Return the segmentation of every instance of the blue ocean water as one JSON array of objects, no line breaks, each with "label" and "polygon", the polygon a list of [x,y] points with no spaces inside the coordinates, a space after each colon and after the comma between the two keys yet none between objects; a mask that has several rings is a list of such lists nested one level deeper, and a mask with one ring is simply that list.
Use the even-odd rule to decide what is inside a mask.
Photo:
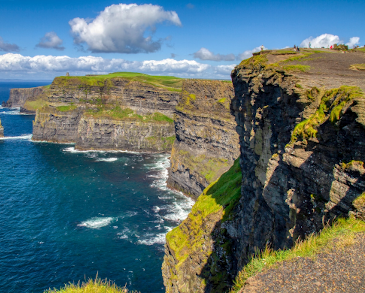
[{"label": "blue ocean water", "polygon": [[[181,194],[172,192],[166,188],[167,168],[169,164],[168,156],[134,153],[112,152],[80,152],[75,150],[73,145],[31,142],[32,122],[34,115],[20,115],[17,109],[0,109],[0,118],[5,130],[5,138],[0,140],[0,292],[42,292],[48,288],[61,288],[65,283],[93,278],[97,275],[115,281],[117,285],[144,292],[164,292],[161,271],[165,234],[186,217],[192,206],[192,201]],[[9,83],[0,83],[0,102],[8,99]],[[13,83],[10,87],[21,87],[20,83]],[[37,82],[23,87],[38,86]]]}]

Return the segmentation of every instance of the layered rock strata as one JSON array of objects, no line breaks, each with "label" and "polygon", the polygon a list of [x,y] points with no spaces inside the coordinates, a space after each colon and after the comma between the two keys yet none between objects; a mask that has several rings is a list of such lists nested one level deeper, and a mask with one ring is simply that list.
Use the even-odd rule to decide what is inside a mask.
[{"label": "layered rock strata", "polygon": [[180,190],[196,199],[207,186],[218,178],[232,166],[233,162],[239,155],[239,151],[238,136],[235,130],[236,125],[233,117],[230,113],[229,108],[230,102],[234,95],[232,84],[230,82],[205,80],[186,80],[183,84],[181,98],[176,108],[175,122],[176,138],[171,155],[171,166],[167,183],[169,187]]},{"label": "layered rock strata", "polygon": [[49,87],[34,100],[27,100],[25,107],[39,107],[33,125],[33,140],[66,143],[75,143],[77,149],[129,150],[134,151],[159,152],[170,152],[175,137],[172,117],[180,94],[178,88],[167,88],[162,85],[156,86],[146,83],[119,77],[102,77],[57,77]]},{"label": "layered rock strata", "polygon": [[2,105],[4,107],[14,107],[12,108],[19,107],[23,107],[26,101],[27,100],[31,100],[36,98],[40,95],[45,91],[45,87],[37,87],[33,88],[15,88],[10,90],[10,93],[9,98],[7,102],[3,102]]},{"label": "layered rock strata", "polygon": [[4,129],[1,123],[1,119],[0,121],[0,137],[4,137]]},{"label": "layered rock strata", "polygon": [[264,249],[267,245],[276,250],[291,247],[296,240],[304,238],[311,233],[320,231],[326,223],[330,223],[336,217],[353,215],[364,219],[365,161],[365,100],[363,92],[357,87],[342,87],[334,89],[302,87],[299,75],[292,74],[282,68],[268,64],[266,56],[258,55],[243,62],[232,71],[232,79],[236,94],[231,104],[231,109],[236,118],[238,132],[240,139],[240,166],[242,178],[238,194],[235,193],[236,181],[229,178],[236,178],[237,170],[232,169],[223,175],[219,181],[208,187],[198,199],[187,219],[167,235],[166,252],[162,269],[167,292],[223,292],[228,291],[237,273],[256,251]]},{"label": "layered rock strata", "polygon": [[95,149],[124,150],[136,151],[141,150],[148,152],[170,152],[171,150],[172,144],[175,139],[175,134],[174,125],[171,123],[167,123],[161,124],[157,123],[121,121],[115,121],[108,119],[86,117],[82,117],[78,123],[76,145],[77,149]]}]

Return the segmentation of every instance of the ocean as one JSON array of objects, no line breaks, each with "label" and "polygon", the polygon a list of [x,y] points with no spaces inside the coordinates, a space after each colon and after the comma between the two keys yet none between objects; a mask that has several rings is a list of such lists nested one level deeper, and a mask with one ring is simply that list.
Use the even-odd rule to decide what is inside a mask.
[{"label": "ocean", "polygon": [[[164,252],[165,234],[185,219],[194,202],[180,193],[170,191],[166,186],[167,170],[169,166],[169,155],[163,154],[154,155],[145,153],[88,151],[76,151],[73,144],[57,144],[31,141],[33,115],[21,115],[18,109],[6,109],[0,107],[0,118],[4,128],[5,138],[0,140],[0,292],[28,292],[39,293],[49,288],[59,288],[70,282],[84,281],[96,277],[112,280],[119,286],[143,292],[164,292],[161,270]],[[0,102],[8,100],[10,88],[38,86],[48,84],[37,82],[0,82]]]}]

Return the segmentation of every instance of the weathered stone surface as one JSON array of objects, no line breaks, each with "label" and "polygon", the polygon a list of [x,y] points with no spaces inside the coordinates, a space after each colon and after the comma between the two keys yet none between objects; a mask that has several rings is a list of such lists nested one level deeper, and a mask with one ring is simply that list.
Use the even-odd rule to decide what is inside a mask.
[{"label": "weathered stone surface", "polygon": [[82,115],[82,111],[61,112],[54,110],[49,110],[46,112],[42,112],[37,110],[36,116],[33,122],[33,135],[32,140],[37,141],[44,141],[62,143],[76,143],[78,136],[78,125]]},{"label": "weathered stone surface", "polygon": [[44,92],[44,87],[36,87],[34,88],[18,88],[20,89],[15,88],[10,90],[10,94],[9,98],[7,102],[3,102],[2,105],[4,107],[14,107],[12,108],[19,107],[23,107],[26,100],[30,100],[35,98],[40,95]]},{"label": "weathered stone surface", "polygon": [[1,124],[1,119],[0,122],[0,137],[4,137],[4,129],[2,125]]},{"label": "weathered stone surface", "polygon": [[174,125],[170,123],[148,123],[140,122],[122,121],[107,119],[97,119],[90,117],[82,117],[78,124],[77,130],[76,149],[98,149],[121,150],[157,152],[170,152],[175,136]]},{"label": "weathered stone surface", "polygon": [[[224,222],[211,219],[210,223],[194,223],[191,218],[182,223],[189,243],[201,242],[202,251],[182,261],[176,257],[174,248],[167,242],[163,274],[167,292],[223,292],[229,289],[235,275],[248,261],[255,251],[263,249],[268,245],[275,249],[290,248],[298,238],[304,238],[311,233],[320,231],[326,223],[337,217],[352,214],[360,218],[364,217],[364,200],[355,204],[355,199],[360,198],[365,189],[364,163],[365,157],[365,128],[363,123],[364,97],[345,100],[337,120],[330,118],[331,104],[338,96],[335,91],[328,101],[329,112],[315,125],[316,134],[306,139],[293,139],[293,130],[298,123],[311,117],[318,109],[324,89],[309,98],[305,88],[298,87],[299,78],[282,70],[276,70],[256,62],[251,65],[237,67],[231,74],[236,95],[231,104],[231,111],[235,115],[240,142],[240,164],[242,172],[241,196],[235,208],[229,212],[229,219]],[[229,245],[228,255],[220,253],[223,245]],[[192,229],[193,225],[201,225],[199,229]],[[194,236],[190,231],[202,231]],[[209,230],[204,227],[215,226]],[[220,282],[216,281],[220,275]]]},{"label": "weathered stone surface", "polygon": [[230,114],[229,107],[230,102],[233,97],[233,88],[231,83],[220,81],[196,80],[187,80],[183,82],[182,96],[176,108],[175,122],[176,138],[171,155],[171,166],[167,183],[169,187],[179,190],[195,198],[200,195],[205,188],[222,174],[227,171],[239,154],[238,136],[235,130],[235,126],[234,117]]}]

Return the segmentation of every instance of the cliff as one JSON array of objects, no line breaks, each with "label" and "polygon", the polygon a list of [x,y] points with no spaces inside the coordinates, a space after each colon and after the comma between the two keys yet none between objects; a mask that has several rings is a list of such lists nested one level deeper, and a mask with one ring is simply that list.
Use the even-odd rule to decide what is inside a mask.
[{"label": "cliff", "polygon": [[352,215],[364,219],[364,201],[357,201],[365,189],[365,144],[364,87],[365,73],[351,70],[351,65],[361,63],[364,57],[363,53],[332,53],[327,50],[304,50],[300,53],[284,50],[262,52],[243,62],[232,71],[232,79],[236,95],[231,104],[231,111],[235,116],[240,144],[240,160],[232,168],[204,190],[186,220],[176,228],[167,234],[166,250],[162,271],[167,292],[223,292],[229,290],[237,273],[244,267],[255,252],[269,246],[274,250],[290,248],[296,241],[322,229],[325,223],[330,223],[334,218]]},{"label": "cliff", "polygon": [[4,129],[2,125],[1,124],[1,119],[0,122],[0,137],[4,137]]},{"label": "cliff", "polygon": [[14,107],[12,108],[19,107],[23,107],[26,101],[27,100],[31,101],[35,99],[44,92],[45,88],[43,87],[37,87],[33,88],[18,88],[20,89],[15,88],[10,90],[10,93],[9,98],[7,102],[3,102],[2,105],[4,107]]},{"label": "cliff", "polygon": [[37,113],[33,126],[33,140],[59,142],[71,142],[76,143],[76,149],[96,149],[144,151],[153,152],[170,152],[175,137],[172,117],[180,94],[182,80],[174,77],[157,77],[134,73],[117,73],[108,75],[77,77],[57,77],[46,91],[33,101],[27,101],[24,106],[28,109],[36,109]]},{"label": "cliff", "polygon": [[234,118],[230,113],[229,106],[234,94],[233,87],[231,82],[206,80],[188,80],[184,81],[180,100],[176,108],[175,123],[176,136],[171,155],[171,166],[167,183],[169,187],[180,190],[196,199],[207,186],[218,178],[232,166],[233,162],[239,155],[239,151],[238,136],[235,130],[235,123]]}]

